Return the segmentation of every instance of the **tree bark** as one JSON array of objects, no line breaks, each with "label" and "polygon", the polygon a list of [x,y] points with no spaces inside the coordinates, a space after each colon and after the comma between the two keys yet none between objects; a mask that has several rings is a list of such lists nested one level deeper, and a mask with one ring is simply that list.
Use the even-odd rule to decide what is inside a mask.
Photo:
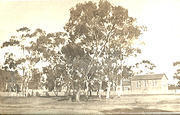
[{"label": "tree bark", "polygon": [[110,94],[111,82],[108,82],[108,85],[106,95],[106,99],[109,99],[110,98]]},{"label": "tree bark", "polygon": [[66,91],[65,92],[65,96],[69,96],[70,94],[70,89],[71,91],[69,84],[67,84]]},{"label": "tree bark", "polygon": [[58,96],[58,91],[56,85],[56,81],[55,79],[54,84],[55,84],[53,92],[54,92],[55,96]]},{"label": "tree bark", "polygon": [[87,98],[88,98],[89,86],[89,84],[87,80],[86,82],[86,88],[85,93]]},{"label": "tree bark", "polygon": [[5,86],[5,91],[8,91],[8,83],[6,81]]},{"label": "tree bark", "polygon": [[80,102],[80,89],[78,89],[78,91],[76,93],[76,102]]},{"label": "tree bark", "polygon": [[122,95],[122,78],[120,81],[120,85],[119,83],[116,87],[116,92],[118,96],[118,97]]},{"label": "tree bark", "polygon": [[98,96],[99,94],[99,99],[103,98],[102,97],[102,82],[101,80],[99,87],[99,91]]},{"label": "tree bark", "polygon": [[25,78],[25,80],[23,82],[23,93],[25,97],[28,95],[28,92],[27,92],[29,88],[28,86],[29,82],[29,78]]}]

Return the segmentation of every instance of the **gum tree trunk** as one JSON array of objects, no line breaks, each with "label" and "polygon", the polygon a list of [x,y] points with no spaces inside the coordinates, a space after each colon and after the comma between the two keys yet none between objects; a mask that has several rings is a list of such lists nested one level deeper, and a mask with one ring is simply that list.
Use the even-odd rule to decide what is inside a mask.
[{"label": "gum tree trunk", "polygon": [[116,87],[116,92],[118,96],[118,97],[122,95],[122,78],[120,81],[120,85],[119,83]]},{"label": "gum tree trunk", "polygon": [[79,102],[80,100],[80,92],[79,90],[76,94],[76,101]]},{"label": "gum tree trunk", "polygon": [[102,97],[102,81],[100,81],[99,89],[99,93],[98,93],[100,100]]},{"label": "gum tree trunk", "polygon": [[76,98],[76,102],[80,102],[80,88],[79,88],[76,93],[76,97],[74,98]]},{"label": "gum tree trunk", "polygon": [[106,95],[106,99],[109,99],[110,98],[110,94],[111,82],[107,82],[109,83],[106,85],[108,85]]},{"label": "gum tree trunk", "polygon": [[88,96],[89,89],[89,85],[88,81],[84,82],[86,83],[86,86],[85,93],[88,100],[89,94]]}]

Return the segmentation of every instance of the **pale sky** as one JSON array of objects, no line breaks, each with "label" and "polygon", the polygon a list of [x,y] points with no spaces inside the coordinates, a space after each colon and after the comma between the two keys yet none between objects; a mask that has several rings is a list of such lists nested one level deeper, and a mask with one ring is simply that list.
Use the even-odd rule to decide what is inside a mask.
[{"label": "pale sky", "polygon": [[[120,5],[128,9],[129,15],[134,17],[138,19],[138,23],[142,24],[147,26],[148,30],[143,36],[143,38],[146,44],[143,50],[143,56],[148,59],[153,61],[152,62],[157,65],[156,73],[166,73],[169,79],[172,81],[173,69],[172,63],[177,60],[180,60],[180,53],[179,51],[180,47],[179,42],[180,44],[180,12],[179,14],[180,8],[180,0],[109,0],[112,4],[116,5]],[[64,25],[67,21],[69,17],[69,9],[75,5],[80,2],[89,1],[87,0],[0,0],[0,40],[1,42],[8,39],[8,37],[15,33],[15,30],[21,27],[26,26],[32,28],[41,28],[49,32],[61,31]],[[99,0],[91,0],[96,2]]]}]

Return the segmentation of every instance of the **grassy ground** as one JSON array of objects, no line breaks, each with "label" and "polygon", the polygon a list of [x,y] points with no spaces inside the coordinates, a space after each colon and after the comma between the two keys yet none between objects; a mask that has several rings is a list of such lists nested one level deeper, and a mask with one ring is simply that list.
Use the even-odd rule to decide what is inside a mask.
[{"label": "grassy ground", "polygon": [[26,97],[28,98],[22,97],[0,97],[0,114],[58,114],[110,114],[131,113],[145,114],[143,113],[159,113],[180,112],[180,95],[144,95],[146,96],[141,95],[135,96],[136,95],[132,96],[121,96],[120,98],[116,97],[109,99],[108,100],[104,98],[100,100],[96,97],[95,96],[90,98],[87,102],[85,101],[77,102],[73,102],[66,100],[63,99],[63,97]]}]

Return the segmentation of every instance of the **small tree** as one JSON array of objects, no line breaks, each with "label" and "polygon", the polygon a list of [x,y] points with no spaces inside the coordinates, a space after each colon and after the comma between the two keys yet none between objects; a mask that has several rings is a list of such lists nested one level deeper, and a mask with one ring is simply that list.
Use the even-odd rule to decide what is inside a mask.
[{"label": "small tree", "polygon": [[177,85],[180,86],[180,68],[179,70],[180,66],[179,68],[180,62],[178,61],[176,62],[175,63],[174,61],[173,66],[176,67],[176,72],[174,74],[174,78],[178,80],[178,81]]}]

